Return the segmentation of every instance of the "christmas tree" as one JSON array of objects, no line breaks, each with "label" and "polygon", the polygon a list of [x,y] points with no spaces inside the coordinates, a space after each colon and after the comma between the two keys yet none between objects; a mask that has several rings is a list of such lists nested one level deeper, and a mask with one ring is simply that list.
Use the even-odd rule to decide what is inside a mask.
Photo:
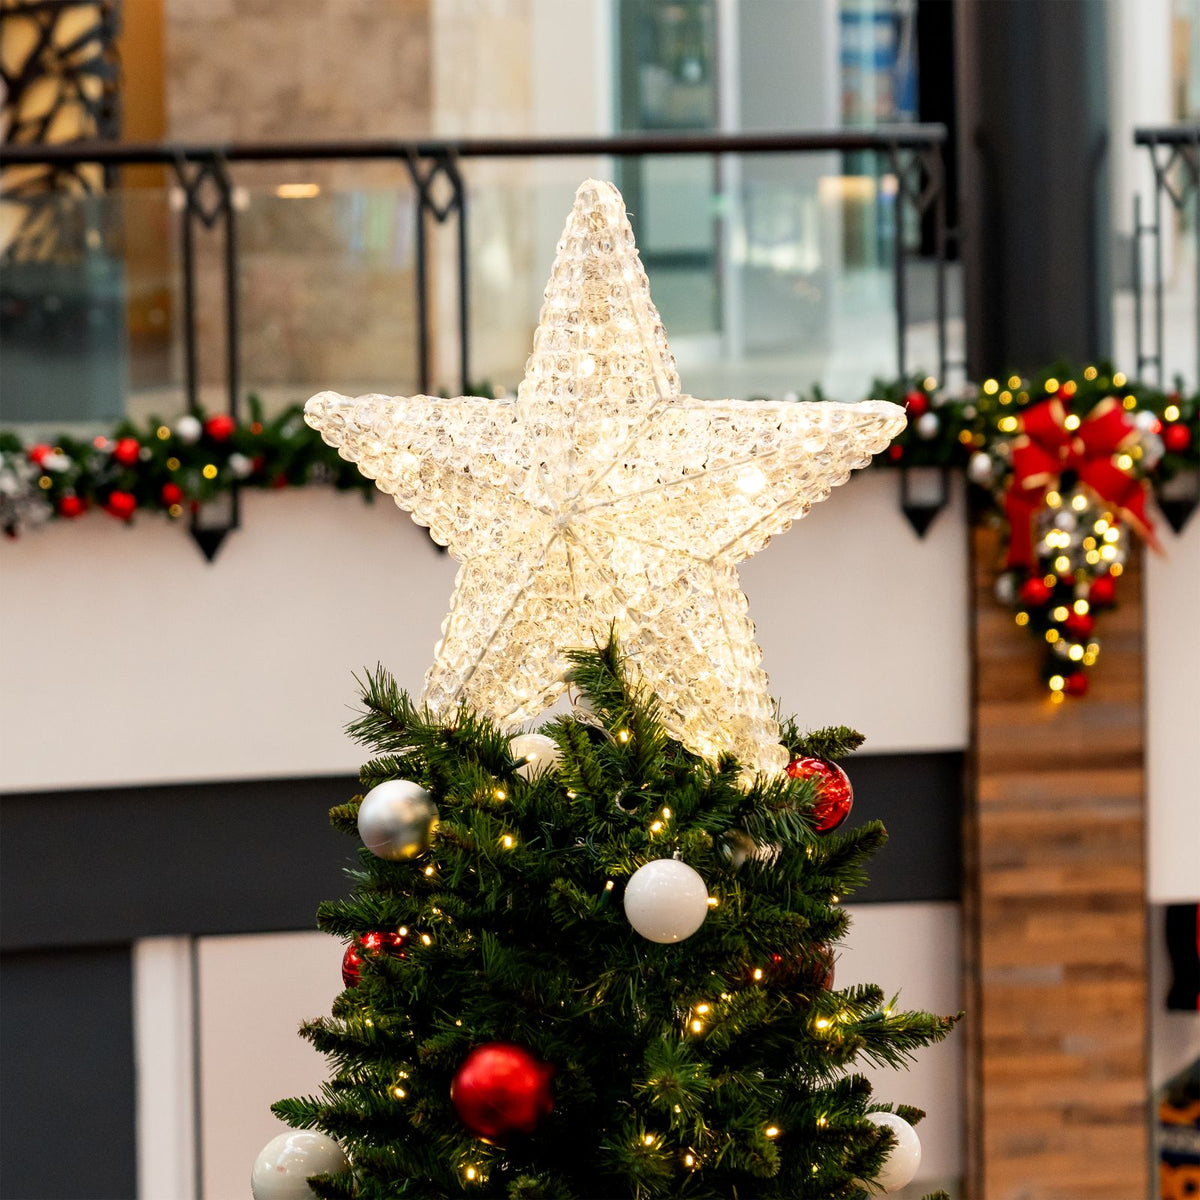
[{"label": "christmas tree", "polygon": [[[525,379],[515,400],[316,396],[306,418],[463,562],[423,697],[414,702],[381,667],[362,681],[363,714],[350,730],[374,755],[360,772],[365,794],[332,811],[334,825],[363,840],[350,897],[322,905],[317,924],[346,943],[342,991],[330,1013],[301,1031],[330,1061],[333,1074],[318,1096],[280,1101],[274,1111],[301,1134],[282,1135],[261,1154],[253,1176],[257,1200],[305,1196],[372,1198],[477,1196],[562,1198],[661,1197],[853,1197],[904,1186],[920,1162],[914,1109],[876,1102],[856,1062],[900,1066],[915,1049],[946,1036],[953,1019],[902,1011],[875,986],[834,990],[836,946],[848,923],[840,901],[864,881],[864,863],[886,837],[877,822],[841,832],[852,790],[837,762],[863,740],[845,727],[804,734],[776,718],[735,568],[880,450],[904,423],[896,406],[697,401],[683,395],[619,196],[609,184],[581,186],[555,262]],[[513,731],[571,686],[575,707],[534,734]]]}]

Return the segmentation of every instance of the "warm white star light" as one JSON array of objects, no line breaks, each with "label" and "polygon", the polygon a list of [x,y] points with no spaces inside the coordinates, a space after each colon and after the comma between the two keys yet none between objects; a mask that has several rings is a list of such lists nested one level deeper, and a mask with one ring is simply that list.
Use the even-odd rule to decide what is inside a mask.
[{"label": "warm white star light", "polygon": [[437,713],[465,703],[512,727],[544,710],[564,688],[565,648],[596,645],[615,627],[625,654],[660,703],[665,724],[686,746],[707,757],[730,751],[750,770],[775,773],[787,764],[736,565],[758,551],[881,449],[904,427],[904,410],[890,403],[703,401],[684,395],[619,192],[609,183],[589,181],[580,186],[557,251],[526,372],[515,399],[364,396],[352,399],[325,391],[307,401],[306,420],[462,563],[422,698]]}]

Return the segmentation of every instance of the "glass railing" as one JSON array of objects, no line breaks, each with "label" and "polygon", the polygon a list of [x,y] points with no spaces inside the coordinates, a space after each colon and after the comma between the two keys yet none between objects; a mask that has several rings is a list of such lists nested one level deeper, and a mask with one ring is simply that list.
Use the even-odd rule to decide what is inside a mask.
[{"label": "glass railing", "polygon": [[[327,387],[350,393],[458,392],[465,382],[510,390],[520,381],[555,245],[577,184],[589,174],[612,178],[626,189],[631,221],[686,389],[698,396],[788,395],[820,388],[833,397],[860,398],[876,376],[895,376],[902,367],[936,375],[945,359],[961,358],[961,323],[953,307],[954,281],[928,243],[932,207],[921,213],[896,171],[922,154],[938,156],[943,130],[917,126],[916,133],[797,135],[801,147],[766,153],[749,138],[711,139],[653,154],[661,140],[461,145],[451,155],[435,145],[420,150],[436,170],[424,188],[397,148],[365,164],[339,147],[298,148],[291,162],[282,153],[198,152],[226,188],[195,184],[194,162],[167,148],[105,148],[111,163],[158,161],[169,182],[161,187],[116,187],[96,195],[55,194],[22,204],[3,202],[0,423],[82,427],[184,411],[192,400],[207,411],[229,409],[232,398],[256,394],[269,412]],[[939,281],[949,281],[950,308],[938,309]]]}]

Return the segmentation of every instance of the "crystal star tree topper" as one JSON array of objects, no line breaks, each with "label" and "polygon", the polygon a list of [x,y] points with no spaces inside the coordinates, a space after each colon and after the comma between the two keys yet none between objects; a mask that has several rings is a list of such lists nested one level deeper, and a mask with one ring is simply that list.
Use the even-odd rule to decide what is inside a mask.
[{"label": "crystal star tree topper", "polygon": [[706,758],[729,751],[750,771],[778,773],[787,763],[736,564],[754,554],[878,453],[905,426],[904,410],[890,403],[707,401],[685,396],[619,191],[607,182],[582,183],[557,249],[524,379],[515,399],[316,395],[306,404],[306,420],[462,563],[422,699],[437,714],[463,703],[512,727],[545,710],[565,687],[565,649],[603,644],[614,628],[635,675],[658,697],[667,730]]}]

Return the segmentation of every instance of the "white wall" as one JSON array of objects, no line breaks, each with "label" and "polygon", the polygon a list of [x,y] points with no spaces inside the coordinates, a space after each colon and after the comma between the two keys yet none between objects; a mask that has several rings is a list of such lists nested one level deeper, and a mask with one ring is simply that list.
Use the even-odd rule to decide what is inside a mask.
[{"label": "white wall", "polygon": [[[335,773],[357,769],[360,753],[341,733],[356,695],[351,673],[382,660],[408,689],[419,690],[452,589],[455,566],[385,497],[368,507],[356,496],[313,490],[245,495],[243,529],[229,537],[215,564],[206,564],[182,528],[148,516],[130,530],[101,514],[34,533],[3,547],[0,619],[9,685],[0,696],[1,789],[14,790]],[[745,567],[743,574],[773,687],[785,708],[813,726],[840,721],[863,728],[874,751],[963,747],[966,737],[966,627],[964,539],[960,513],[943,514],[925,541],[917,540],[897,512],[894,477],[873,475],[852,481]]]}]

